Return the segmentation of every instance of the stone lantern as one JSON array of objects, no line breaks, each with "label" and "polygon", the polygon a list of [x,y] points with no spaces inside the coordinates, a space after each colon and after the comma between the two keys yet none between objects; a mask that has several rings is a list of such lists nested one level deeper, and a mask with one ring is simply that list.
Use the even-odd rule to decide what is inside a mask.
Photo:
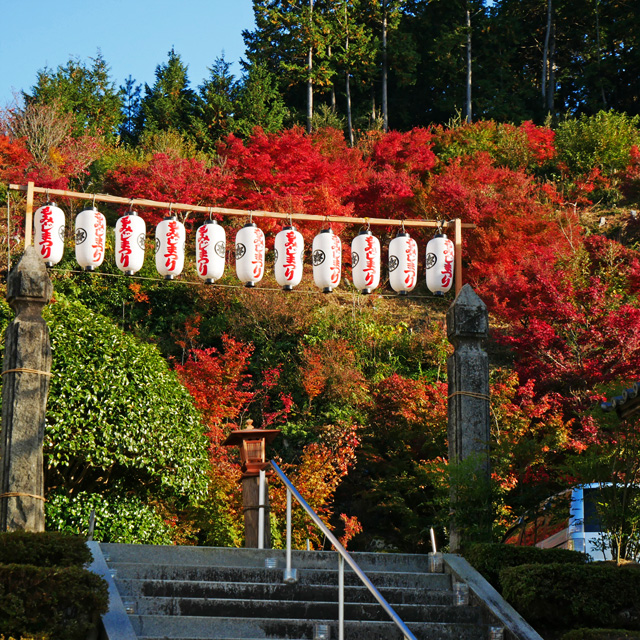
[{"label": "stone lantern", "polygon": [[[281,431],[276,429],[255,429],[251,420],[246,420],[244,429],[232,431],[224,442],[222,446],[239,446],[242,468],[243,501],[245,528],[245,547],[261,548],[261,541],[265,548],[270,548],[269,506],[267,476],[265,470],[268,465],[266,458],[266,445],[271,443]],[[262,508],[264,540],[260,541],[259,531],[260,527],[260,512]],[[262,475],[264,486],[264,497],[260,500],[260,481]]]}]

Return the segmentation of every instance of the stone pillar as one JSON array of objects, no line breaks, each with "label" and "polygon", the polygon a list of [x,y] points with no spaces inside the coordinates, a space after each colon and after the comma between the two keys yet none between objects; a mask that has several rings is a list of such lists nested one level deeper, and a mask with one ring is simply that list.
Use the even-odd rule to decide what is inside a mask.
[{"label": "stone pillar", "polygon": [[28,245],[22,258],[9,274],[7,284],[7,299],[16,315],[6,332],[3,369],[2,422],[0,438],[0,531],[23,530],[37,532],[44,530],[44,495],[43,444],[46,406],[51,366],[51,348],[48,328],[41,315],[43,307],[51,300],[53,288],[44,263],[35,247]]},{"label": "stone pillar", "polygon": [[[456,349],[447,361],[448,381],[448,422],[449,462],[452,474],[450,551],[457,553],[463,541],[489,541],[491,533],[490,470],[489,450],[490,428],[489,375],[488,356],[481,345],[488,336],[488,313],[485,305],[470,286],[466,284],[462,288],[447,313],[447,337]],[[464,533],[468,530],[474,533],[470,536]]]},{"label": "stone pillar", "polygon": [[[242,477],[244,518],[245,528],[245,548],[258,548],[259,497],[259,477],[255,476]],[[265,513],[264,517],[265,529],[264,549],[271,548],[269,495],[268,486],[268,476],[265,480]]]}]

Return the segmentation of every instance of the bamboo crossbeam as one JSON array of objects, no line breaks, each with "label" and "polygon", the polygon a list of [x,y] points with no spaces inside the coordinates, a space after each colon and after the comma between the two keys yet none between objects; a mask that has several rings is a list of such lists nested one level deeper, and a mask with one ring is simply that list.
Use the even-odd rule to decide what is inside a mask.
[{"label": "bamboo crossbeam", "polygon": [[[94,194],[32,186],[32,193],[43,193],[56,196],[116,204],[128,205],[132,207],[150,207],[170,210],[216,214],[245,217],[264,217],[287,220],[311,221],[369,225],[376,226],[419,227],[436,228],[440,226],[444,228],[455,227],[455,221],[415,220],[384,219],[376,218],[341,216],[328,216],[313,214],[273,212],[262,210],[245,210],[221,207],[162,202],[145,199],[128,198],[106,194]],[[11,190],[29,192],[29,185],[21,185],[11,184],[7,187]],[[476,225],[467,223],[460,223],[461,228],[473,229]]]}]

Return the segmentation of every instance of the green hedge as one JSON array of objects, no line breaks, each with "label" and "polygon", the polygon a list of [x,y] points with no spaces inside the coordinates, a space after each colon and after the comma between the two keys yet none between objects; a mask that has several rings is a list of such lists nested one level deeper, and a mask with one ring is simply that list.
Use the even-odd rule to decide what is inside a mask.
[{"label": "green hedge", "polygon": [[601,628],[605,627],[640,630],[640,570],[637,565],[618,566],[602,563],[592,563],[585,565],[558,564],[542,565],[527,565],[504,569],[500,574],[503,596],[537,629],[569,629],[581,627]]},{"label": "green hedge", "polygon": [[66,567],[71,566],[81,567],[91,562],[92,556],[83,538],[76,536],[72,536],[57,532],[33,533],[29,532],[17,531],[13,532],[0,534],[0,564],[27,564],[41,567],[62,566]]},{"label": "green hedge", "polygon": [[0,630],[6,637],[24,638],[28,637],[45,638],[49,640],[85,640],[87,633],[96,624],[98,615],[105,613],[108,608],[108,592],[106,582],[99,576],[83,568],[93,558],[83,538],[55,532],[31,533],[18,531],[0,534]]},{"label": "green hedge", "polygon": [[562,636],[561,640],[635,640],[640,639],[640,631],[629,631],[617,629],[576,629],[567,633]]},{"label": "green hedge", "polygon": [[41,567],[15,565],[0,565],[0,628],[5,634],[17,636],[28,634],[45,635],[51,640],[85,640],[88,631],[94,626],[96,615],[105,613],[108,608],[108,596],[106,583],[100,576],[79,567]]},{"label": "green hedge", "polygon": [[533,564],[537,565],[552,564],[585,564],[588,560],[587,554],[563,549],[543,549],[536,547],[529,547],[500,544],[489,544],[479,543],[470,546],[465,552],[464,556],[466,560],[490,582],[497,590],[501,591],[499,574],[501,570],[510,567]]}]

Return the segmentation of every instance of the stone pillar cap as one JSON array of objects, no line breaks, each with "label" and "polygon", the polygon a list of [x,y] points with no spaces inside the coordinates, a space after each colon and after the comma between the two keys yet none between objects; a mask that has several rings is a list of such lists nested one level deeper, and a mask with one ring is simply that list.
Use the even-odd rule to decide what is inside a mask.
[{"label": "stone pillar cap", "polygon": [[10,303],[15,300],[25,300],[38,301],[44,304],[49,302],[53,293],[53,286],[44,263],[37,249],[33,246],[28,246],[19,262],[11,271],[7,280],[7,299]]},{"label": "stone pillar cap", "polygon": [[469,284],[465,284],[462,288],[449,308],[447,312],[447,334],[449,339],[460,337],[469,337],[484,338],[488,336],[489,325],[487,307]]}]

